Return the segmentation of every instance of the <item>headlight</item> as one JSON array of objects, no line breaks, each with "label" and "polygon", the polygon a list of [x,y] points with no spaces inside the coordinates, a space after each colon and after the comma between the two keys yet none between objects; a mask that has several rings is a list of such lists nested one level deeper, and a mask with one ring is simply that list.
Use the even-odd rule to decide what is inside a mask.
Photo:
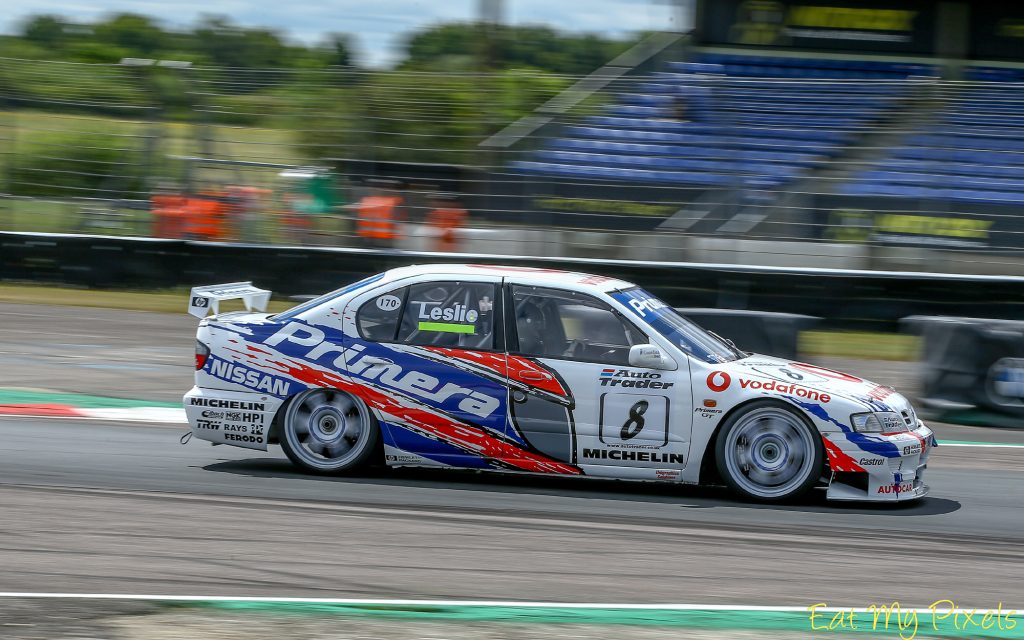
[{"label": "headlight", "polygon": [[871,413],[863,413],[851,415],[851,423],[855,431],[865,433],[896,433],[907,432],[909,429],[901,416],[894,412],[873,412]]}]

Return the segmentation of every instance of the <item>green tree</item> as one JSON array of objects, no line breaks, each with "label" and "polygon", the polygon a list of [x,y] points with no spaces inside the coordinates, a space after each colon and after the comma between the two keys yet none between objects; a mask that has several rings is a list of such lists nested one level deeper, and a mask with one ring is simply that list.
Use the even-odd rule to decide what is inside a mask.
[{"label": "green tree", "polygon": [[125,13],[114,16],[95,25],[93,32],[93,40],[99,43],[116,46],[138,57],[152,57],[163,48],[165,39],[165,32],[155,21],[148,17],[136,14]]},{"label": "green tree", "polygon": [[227,18],[220,16],[205,16],[193,31],[193,41],[195,49],[205,55],[214,65],[234,68],[267,69],[289,66],[289,57],[290,49],[276,32],[265,29],[250,29],[237,26]]},{"label": "green tree", "polygon": [[298,134],[302,148],[311,159],[356,157],[377,160],[458,164],[472,164],[480,159],[479,143],[514,119],[526,114],[567,87],[569,79],[536,71],[510,70],[493,74],[452,74],[388,71],[367,74],[356,84],[307,97],[303,107],[316,116],[303,119]]},{"label": "green tree", "polygon": [[323,55],[323,60],[327,66],[331,66],[350,67],[355,65],[354,46],[352,37],[347,34],[339,33],[332,33],[327,38],[325,42],[320,48]]},{"label": "green tree", "polygon": [[604,38],[591,34],[567,34],[545,26],[485,26],[478,23],[449,23],[430,27],[414,34],[406,41],[405,58],[399,67],[407,69],[442,70],[479,67],[485,59],[499,69],[532,68],[560,74],[579,75],[590,73],[627,49],[634,41],[630,39],[618,40]]},{"label": "green tree", "polygon": [[37,15],[29,18],[24,24],[21,35],[30,42],[36,45],[52,49],[58,48],[65,42],[65,23],[60,17],[52,15]]}]

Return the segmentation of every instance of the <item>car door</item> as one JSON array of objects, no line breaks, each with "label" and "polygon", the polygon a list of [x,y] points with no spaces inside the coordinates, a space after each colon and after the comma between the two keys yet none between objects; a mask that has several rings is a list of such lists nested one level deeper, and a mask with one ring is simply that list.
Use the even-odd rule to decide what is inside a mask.
[{"label": "car door", "polygon": [[538,378],[548,377],[549,395],[521,391],[511,377],[510,423],[532,447],[554,458],[570,462],[591,475],[671,480],[680,477],[688,449],[692,407],[687,361],[677,363],[675,370],[653,370],[629,365],[630,346],[650,343],[650,337],[608,303],[593,296],[572,290],[510,283],[504,288],[510,371],[518,360],[533,361],[540,371],[529,374]]},{"label": "car door", "polygon": [[387,462],[394,465],[443,465],[483,469],[502,468],[503,443],[506,435],[508,390],[506,384],[504,352],[500,306],[496,304],[499,279],[492,277],[453,277],[449,279],[434,278],[400,282],[354,299],[348,313],[354,313],[357,336],[346,336],[348,351],[361,354],[351,360],[346,373],[361,384],[380,418]]}]

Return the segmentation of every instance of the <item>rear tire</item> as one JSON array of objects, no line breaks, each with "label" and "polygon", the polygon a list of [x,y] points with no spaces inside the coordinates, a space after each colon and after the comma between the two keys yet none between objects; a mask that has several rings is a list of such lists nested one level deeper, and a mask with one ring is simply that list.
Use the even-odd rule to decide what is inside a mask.
[{"label": "rear tire", "polygon": [[719,474],[732,490],[749,499],[765,502],[776,502],[794,499],[806,493],[813,488],[821,476],[824,463],[824,449],[819,432],[804,416],[781,401],[766,400],[751,403],[730,416],[722,427],[716,442],[716,461]]},{"label": "rear tire", "polygon": [[321,474],[340,474],[353,472],[365,466],[378,450],[380,435],[379,425],[364,402],[354,395],[334,389],[312,389],[298,394],[286,405],[280,427],[279,442],[287,457],[295,464],[305,470]]}]

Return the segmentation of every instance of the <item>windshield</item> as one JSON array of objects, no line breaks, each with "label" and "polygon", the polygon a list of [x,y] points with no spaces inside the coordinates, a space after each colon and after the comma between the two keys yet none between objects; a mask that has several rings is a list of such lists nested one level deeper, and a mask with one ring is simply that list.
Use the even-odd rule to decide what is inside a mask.
[{"label": "windshield", "polygon": [[680,314],[669,305],[639,287],[634,287],[610,293],[612,297],[624,305],[641,318],[652,328],[688,354],[705,362],[714,363],[732,361],[745,356],[742,352],[728,344],[723,340],[703,329]]}]

